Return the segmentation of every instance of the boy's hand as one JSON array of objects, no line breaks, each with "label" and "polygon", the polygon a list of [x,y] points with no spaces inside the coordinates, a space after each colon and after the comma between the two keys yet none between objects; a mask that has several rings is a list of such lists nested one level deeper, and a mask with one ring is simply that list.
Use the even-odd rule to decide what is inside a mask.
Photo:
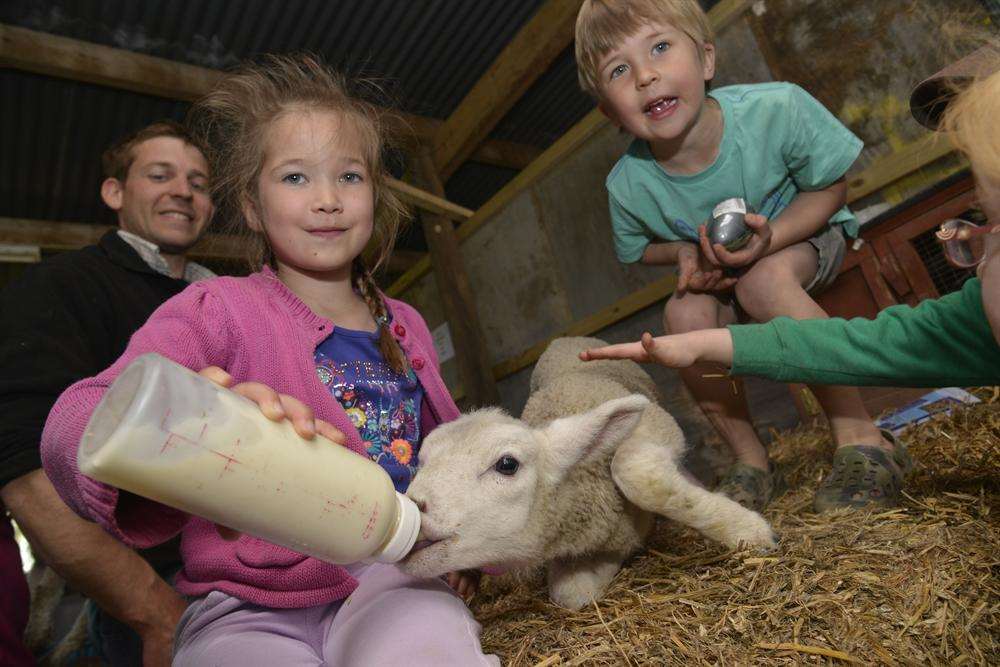
[{"label": "boy's hand", "polygon": [[641,341],[589,349],[580,353],[580,359],[584,361],[603,359],[629,359],[642,363],[654,361],[670,368],[687,368],[700,360],[694,346],[686,344],[686,334],[661,336],[655,338],[647,332],[642,335]]},{"label": "boy's hand", "polygon": [[767,218],[758,214],[746,213],[745,218],[746,225],[751,228],[753,234],[749,242],[740,250],[733,252],[728,251],[720,244],[711,244],[707,236],[707,225],[702,225],[699,229],[699,241],[702,252],[708,261],[715,266],[734,268],[739,268],[752,264],[762,257],[766,255],[771,243],[772,234]]},{"label": "boy's hand", "polygon": [[738,280],[734,277],[728,277],[723,274],[722,270],[709,266],[700,255],[698,247],[692,244],[681,246],[677,253],[678,263],[678,273],[677,294],[682,295],[688,292],[699,293],[719,291],[724,291],[732,287]]}]

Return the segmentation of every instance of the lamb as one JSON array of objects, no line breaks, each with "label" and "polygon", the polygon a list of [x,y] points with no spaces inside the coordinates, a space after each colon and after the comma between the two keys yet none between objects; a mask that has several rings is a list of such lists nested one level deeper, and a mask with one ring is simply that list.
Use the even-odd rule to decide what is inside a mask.
[{"label": "lamb", "polygon": [[605,344],[595,338],[563,338],[554,340],[538,361],[531,378],[531,394],[519,421],[496,407],[478,410],[437,428],[423,442],[420,454],[421,464],[407,494],[421,509],[423,543],[400,564],[405,571],[426,578],[462,569],[546,567],[550,599],[564,608],[577,609],[600,598],[626,558],[641,549],[658,514],[695,528],[707,537],[730,547],[775,548],[775,536],[764,517],[721,495],[708,492],[678,467],[686,444],[676,421],[656,403],[658,393],[651,377],[632,360],[582,361],[577,357],[581,350]]}]

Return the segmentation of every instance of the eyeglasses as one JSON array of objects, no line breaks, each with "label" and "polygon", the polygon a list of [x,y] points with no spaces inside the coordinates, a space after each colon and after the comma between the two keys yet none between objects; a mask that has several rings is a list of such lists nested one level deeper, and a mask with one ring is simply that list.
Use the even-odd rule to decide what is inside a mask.
[{"label": "eyeglasses", "polygon": [[983,260],[985,249],[985,242],[984,235],[997,231],[997,225],[988,224],[980,226],[962,219],[949,219],[942,223],[935,235],[943,247],[945,258],[949,263],[958,268],[971,268],[976,266]]}]

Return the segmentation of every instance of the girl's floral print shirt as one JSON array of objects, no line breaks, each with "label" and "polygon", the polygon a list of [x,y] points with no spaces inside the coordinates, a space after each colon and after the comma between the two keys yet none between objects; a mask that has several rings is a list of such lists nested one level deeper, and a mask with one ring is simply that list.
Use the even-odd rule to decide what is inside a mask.
[{"label": "girl's floral print shirt", "polygon": [[417,469],[420,438],[420,418],[423,389],[412,370],[403,375],[393,370],[383,357],[378,347],[378,334],[336,327],[331,335],[319,344],[315,352],[316,371],[320,380],[343,407],[364,441],[369,456],[387,470],[398,492],[404,493]]}]

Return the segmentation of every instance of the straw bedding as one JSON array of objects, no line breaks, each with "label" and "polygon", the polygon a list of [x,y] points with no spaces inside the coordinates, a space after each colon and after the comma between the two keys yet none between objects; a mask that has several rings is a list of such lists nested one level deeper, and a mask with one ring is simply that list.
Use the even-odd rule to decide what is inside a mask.
[{"label": "straw bedding", "polygon": [[498,654],[505,665],[786,664],[868,663],[895,664],[1000,664],[1000,406],[995,389],[981,391],[984,403],[912,428],[905,437],[917,466],[907,483],[904,507],[891,511],[844,511],[818,516],[809,509],[816,485],[828,469],[833,449],[827,431],[816,428],[777,433],[770,453],[783,472],[789,488],[765,512],[782,539],[776,553],[729,552],[670,522],[662,521],[646,551],[626,564],[604,599],[579,612],[567,612],[548,602],[544,579],[539,575],[487,579],[471,608],[483,626],[483,649]]}]

